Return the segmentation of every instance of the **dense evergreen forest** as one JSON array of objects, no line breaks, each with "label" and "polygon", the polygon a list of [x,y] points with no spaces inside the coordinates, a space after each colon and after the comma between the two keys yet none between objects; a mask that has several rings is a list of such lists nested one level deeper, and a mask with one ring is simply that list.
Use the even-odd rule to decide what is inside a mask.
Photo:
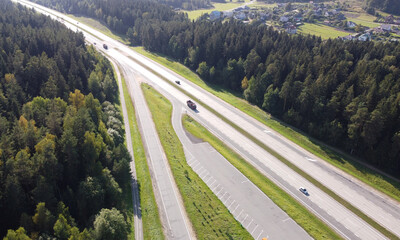
[{"label": "dense evergreen forest", "polygon": [[122,202],[122,190],[130,190],[129,155],[125,147],[120,112],[112,105],[118,101],[118,91],[110,63],[92,48],[85,46],[83,34],[72,32],[59,23],[7,0],[3,0],[0,6],[0,211],[0,237],[6,236],[6,239],[115,239],[126,239],[128,229],[125,218],[126,203]]},{"label": "dense evergreen forest", "polygon": [[400,15],[400,1],[396,0],[365,0],[365,4],[366,8],[373,8],[378,9],[391,14]]},{"label": "dense evergreen forest", "polygon": [[[88,13],[89,16],[101,19],[114,18],[124,27],[109,26],[116,31],[122,33],[126,32],[133,44],[143,45],[148,50],[161,53],[178,60],[197,72],[206,81],[222,85],[234,91],[242,92],[247,100],[288,123],[303,130],[311,135],[363,159],[369,163],[400,178],[400,45],[396,43],[384,43],[332,40],[322,41],[319,37],[298,35],[292,36],[285,33],[280,33],[260,23],[245,24],[232,20],[224,22],[209,22],[206,18],[193,21],[163,5],[135,0],[127,3],[123,0],[114,0],[113,5],[113,17],[106,14],[108,8],[96,12],[104,15],[98,16]],[[63,9],[70,9],[81,1],[36,0],[40,2],[52,2],[49,6],[55,7],[63,3]],[[134,14],[126,15],[126,9],[135,9]],[[88,11],[80,8],[79,12]]]}]

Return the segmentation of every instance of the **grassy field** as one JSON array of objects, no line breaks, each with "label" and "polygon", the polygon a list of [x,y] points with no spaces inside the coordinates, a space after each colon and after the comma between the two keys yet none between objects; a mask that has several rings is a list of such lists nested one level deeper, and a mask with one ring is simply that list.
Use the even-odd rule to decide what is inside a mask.
[{"label": "grassy field", "polygon": [[356,23],[356,24],[360,24],[363,26],[369,27],[370,28],[374,28],[379,26],[382,24],[373,22],[376,18],[376,17],[366,13],[358,13],[348,12],[344,12],[348,20],[348,21],[352,21]]},{"label": "grassy field", "polygon": [[94,28],[100,32],[125,44],[129,44],[129,42],[126,36],[124,35],[120,35],[113,32],[104,24],[99,21],[92,18],[68,14],[66,15],[68,16],[89,26]]},{"label": "grassy field", "polygon": [[298,29],[299,32],[303,34],[309,34],[319,36],[323,39],[334,38],[336,38],[340,36],[346,36],[350,34],[346,32],[340,31],[335,28],[321,24],[318,24],[304,23],[304,25],[300,26]]},{"label": "grassy field", "polygon": [[182,120],[184,127],[193,135],[209,143],[219,152],[233,165],[257,186],[262,191],[304,229],[315,239],[338,239],[342,238],[319,219],[308,211],[305,207],[292,198],[289,194],[284,191],[267,178],[254,167],[232,150],[227,147],[224,143],[213,135],[201,125],[189,116],[185,115]]},{"label": "grassy field", "polygon": [[230,10],[240,6],[244,4],[243,3],[235,2],[231,2],[227,3],[213,3],[211,4],[215,7],[207,9],[202,9],[191,11],[182,11],[188,14],[188,18],[192,20],[195,20],[202,15],[206,13],[210,13],[215,10],[222,11]]},{"label": "grassy field", "polygon": [[248,7],[260,9],[264,9],[273,8],[277,6],[277,4],[275,3],[269,4],[265,3],[258,2],[254,3],[247,5]]},{"label": "grassy field", "polygon": [[378,11],[380,10],[376,11],[383,16],[385,17],[391,15],[392,15],[397,18],[399,18],[400,16],[400,15],[397,15],[386,13],[382,11]]},{"label": "grassy field", "polygon": [[148,85],[142,85],[143,90],[161,141],[163,147],[167,157],[175,179],[184,202],[185,208],[196,233],[197,239],[252,239],[251,235],[236,221],[229,211],[192,169],[187,163],[184,154],[183,148],[171,124],[172,107],[171,103],[160,94]]},{"label": "grassy field", "polygon": [[[122,78],[122,82],[124,94],[128,115],[135,161],[136,171],[139,189],[141,210],[143,227],[143,233],[144,239],[164,239],[164,235],[163,233],[157,206],[155,199],[149,170],[138,126],[135,115],[135,111],[123,77]],[[129,189],[129,196],[132,198],[131,189]],[[128,238],[130,239],[134,239],[134,235]],[[132,203],[132,199],[129,201]]]}]

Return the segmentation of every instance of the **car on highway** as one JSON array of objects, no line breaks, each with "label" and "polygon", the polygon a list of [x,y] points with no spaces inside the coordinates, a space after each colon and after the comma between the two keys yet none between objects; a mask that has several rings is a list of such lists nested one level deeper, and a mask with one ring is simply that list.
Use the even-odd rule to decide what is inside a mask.
[{"label": "car on highway", "polygon": [[193,101],[189,100],[187,102],[188,107],[192,109],[192,110],[196,110],[197,106],[196,105]]},{"label": "car on highway", "polygon": [[309,194],[307,190],[308,189],[306,189],[302,187],[299,188],[299,189],[301,192],[307,196],[309,196]]},{"label": "car on highway", "polygon": [[180,81],[178,80],[175,81],[176,84],[180,85]]}]

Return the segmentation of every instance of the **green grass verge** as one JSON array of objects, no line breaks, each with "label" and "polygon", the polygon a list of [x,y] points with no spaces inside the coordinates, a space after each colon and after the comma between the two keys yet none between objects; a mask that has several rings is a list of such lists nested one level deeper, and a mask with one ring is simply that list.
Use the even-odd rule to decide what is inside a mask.
[{"label": "green grass verge", "polygon": [[135,235],[134,218],[134,214],[132,198],[131,184],[128,184],[125,189],[123,189],[124,208],[123,211],[126,216],[126,220],[129,228],[128,237],[128,239],[135,239]]},{"label": "green grass verge", "polygon": [[355,24],[360,24],[367,27],[372,28],[380,26],[380,23],[376,23],[373,21],[377,18],[376,17],[367,13],[363,12],[355,12],[349,11],[347,12],[343,12],[345,15],[348,21],[351,21],[357,23]]},{"label": "green grass verge", "polygon": [[229,211],[192,169],[187,163],[184,154],[183,148],[172,126],[171,120],[172,112],[172,106],[170,102],[159,93],[148,85],[141,85],[152,115],[159,136],[164,150],[168,159],[173,175],[183,199],[186,211],[194,228],[194,230],[198,239],[252,239],[251,235],[236,221]]},{"label": "green grass verge", "polygon": [[[123,213],[125,214],[127,223],[129,227],[128,238],[129,239],[135,239],[134,215],[133,203],[132,194],[132,186],[130,181],[122,190],[123,206]],[[118,102],[113,105],[119,110],[123,121],[124,117],[123,116],[122,107],[120,102]],[[114,74],[116,82],[118,86],[117,74],[113,64],[111,64]],[[126,136],[124,133],[124,145],[127,146]],[[122,127],[125,131],[125,128],[123,124]]]},{"label": "green grass verge", "polygon": [[250,180],[276,204],[304,229],[315,239],[340,239],[341,237],[318,218],[312,214],[302,205],[261,173],[253,166],[228,147],[220,140],[212,134],[210,132],[188,115],[185,115],[182,120],[184,127],[193,135],[208,142],[232,164]]},{"label": "green grass verge", "polygon": [[299,32],[303,34],[307,34],[319,36],[323,39],[334,38],[341,36],[341,37],[349,35],[350,33],[345,32],[337,30],[336,28],[328,26],[322,24],[318,24],[304,23],[304,25],[303,25],[298,28]]},{"label": "green grass verge", "polygon": [[[135,115],[135,110],[125,83],[125,80],[122,76],[122,81],[124,96],[128,114],[133,148],[135,160],[135,164],[140,196],[140,200],[143,228],[143,233],[144,239],[165,239],[154,195],[150,174],[140,133]],[[128,239],[134,239],[134,234],[133,237]],[[130,188],[128,193],[131,193]]]},{"label": "green grass verge", "polygon": [[[294,164],[285,158],[280,155],[274,150],[270,147],[266,145],[253,136],[243,129],[232,122],[223,115],[216,111],[211,107],[205,104],[199,99],[190,93],[178,87],[174,84],[169,81],[163,76],[156,72],[151,69],[147,68],[150,71],[159,77],[166,80],[166,82],[177,88],[189,97],[201,105],[227,123],[252,141],[267,151],[272,155],[285,164],[293,170],[316,186],[329,195],[338,202],[347,208],[362,219],[386,236],[391,239],[399,239],[399,238],[368,216],[345,200],[321,183],[315,179],[310,175],[302,170]],[[230,103],[241,110],[245,112],[245,109],[241,109],[237,106],[228,101]],[[263,119],[259,119],[263,122],[267,123],[267,118]],[[374,171],[362,165],[366,169],[374,173]],[[335,152],[330,148],[328,149],[333,152]],[[145,67],[144,65],[138,62],[140,64]],[[349,162],[352,160],[348,160]]]},{"label": "green grass verge", "polygon": [[351,21],[357,24],[371,28],[379,27],[381,24],[373,22],[373,21],[364,20],[359,18],[347,18],[349,22],[350,21]]},{"label": "green grass verge", "polygon": [[[95,19],[87,17],[69,14],[65,14],[69,17],[84,24],[93,28],[109,37],[110,37],[121,42],[125,44],[130,44],[130,43],[126,35],[124,35],[118,34],[110,30],[106,25]],[[75,26],[79,27],[79,24]]]}]

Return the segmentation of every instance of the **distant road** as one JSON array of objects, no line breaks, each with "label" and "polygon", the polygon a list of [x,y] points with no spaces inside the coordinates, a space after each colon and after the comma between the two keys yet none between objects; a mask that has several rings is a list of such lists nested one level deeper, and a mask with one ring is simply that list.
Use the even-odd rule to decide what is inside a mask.
[{"label": "distant road", "polygon": [[[171,81],[180,80],[182,84],[182,88],[194,95],[239,126],[265,144],[272,147],[276,151],[301,169],[309,174],[347,201],[396,235],[400,237],[400,204],[356,179],[316,157],[240,111],[197,86],[175,74],[169,70],[131,50],[122,44],[82,24],[78,24],[80,28],[106,41],[110,48],[109,53],[114,51],[117,56],[125,56],[142,64],[132,64],[131,67],[149,77],[153,83],[171,94],[183,103],[189,98],[141,65],[144,65]],[[236,150],[251,163],[326,222],[344,237],[351,239],[385,239],[385,237],[350,211],[338,203],[329,196],[275,158],[207,110],[199,106],[199,112],[196,117],[230,146]],[[299,193],[298,188],[301,186],[307,187],[311,195],[306,197]],[[84,34],[89,38],[94,37],[89,34]]]}]

